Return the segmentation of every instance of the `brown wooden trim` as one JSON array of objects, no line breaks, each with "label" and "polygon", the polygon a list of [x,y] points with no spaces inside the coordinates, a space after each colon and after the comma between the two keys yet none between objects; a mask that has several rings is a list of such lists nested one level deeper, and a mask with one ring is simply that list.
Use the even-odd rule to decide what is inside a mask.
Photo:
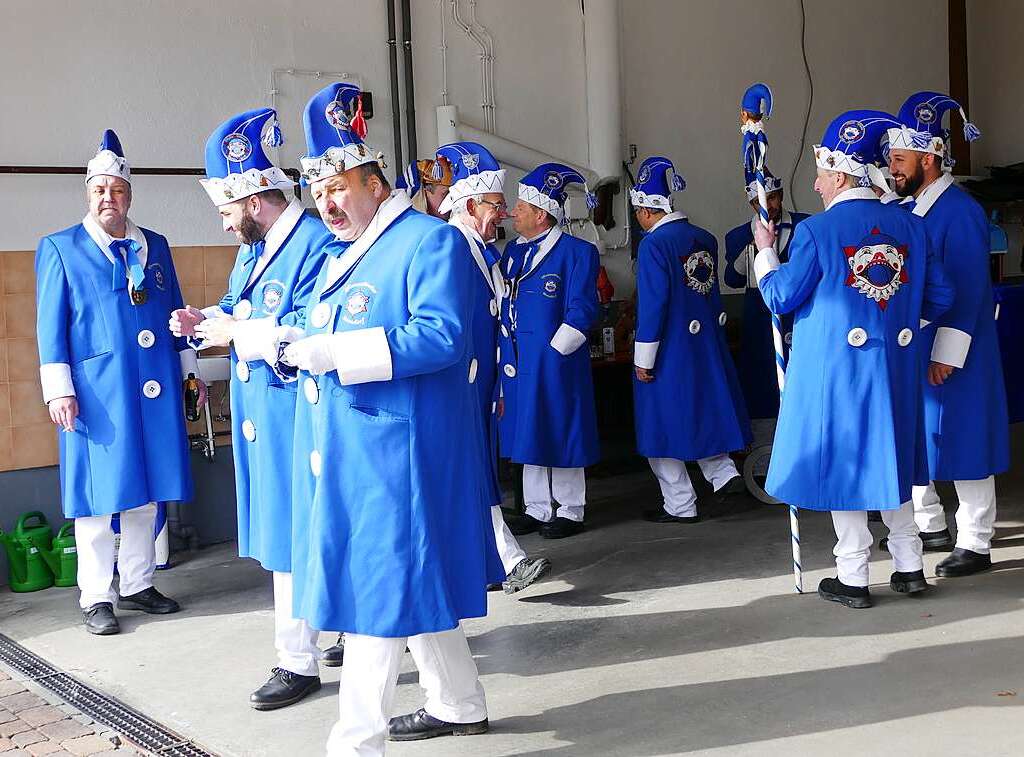
[{"label": "brown wooden trim", "polygon": [[[962,105],[970,116],[969,92],[966,0],[948,0],[948,47],[950,96]],[[965,140],[961,126],[955,116],[951,116],[951,151],[955,164],[952,172],[959,175],[972,174],[971,164],[970,143]]]}]

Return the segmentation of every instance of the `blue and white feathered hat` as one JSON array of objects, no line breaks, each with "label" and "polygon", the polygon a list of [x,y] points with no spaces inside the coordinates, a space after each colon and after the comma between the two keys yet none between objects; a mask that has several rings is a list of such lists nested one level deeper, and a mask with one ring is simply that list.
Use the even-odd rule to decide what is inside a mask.
[{"label": "blue and white feathered hat", "polygon": [[559,163],[545,163],[540,165],[520,180],[518,187],[518,198],[544,210],[560,221],[564,218],[563,206],[566,199],[566,185],[572,183],[583,184],[588,207],[592,208],[596,207],[596,197],[590,192],[585,179],[578,171]]},{"label": "blue and white feathered hat", "polygon": [[114,130],[106,129],[103,134],[95,157],[88,162],[87,167],[86,182],[96,176],[106,175],[120,178],[130,183],[131,171],[118,138]]},{"label": "blue and white feathered hat", "polygon": [[644,160],[639,167],[636,184],[630,191],[630,201],[633,206],[657,209],[667,213],[672,211],[671,193],[685,190],[686,183],[683,177],[677,173],[670,159],[660,156],[651,156]]},{"label": "blue and white feathered hat", "polygon": [[831,122],[825,132],[820,144],[813,146],[816,165],[822,169],[841,172],[857,177],[864,188],[873,184],[887,190],[884,179],[874,161],[879,152],[881,141],[887,129],[899,123],[890,115],[881,111],[862,109],[843,112]]},{"label": "blue and white feathered hat", "polygon": [[212,132],[206,143],[205,154],[206,178],[199,181],[216,207],[265,191],[275,189],[287,192],[294,187],[294,182],[279,168],[273,165],[265,153],[264,146],[276,147],[283,143],[276,111],[270,108],[259,108],[239,114],[228,119]]},{"label": "blue and white feathered hat", "polygon": [[[771,173],[766,166],[764,170],[765,181],[764,188],[766,195],[783,189],[782,180]],[[758,199],[758,195],[755,172],[745,170],[745,190],[748,201]]]},{"label": "blue and white feathered hat", "polygon": [[912,95],[905,101],[898,114],[899,123],[888,131],[889,149],[904,149],[932,154],[944,159],[947,168],[952,168],[952,162],[948,154],[948,132],[941,127],[945,112],[957,109],[963,121],[963,131],[966,141],[973,142],[982,135],[977,127],[968,120],[964,108],[955,100],[944,94],[928,91],[922,91]]},{"label": "blue and white feathered hat", "polygon": [[438,181],[442,180],[444,169],[443,161],[447,161],[451,169],[452,181],[448,194],[440,204],[438,212],[442,214],[447,213],[464,198],[485,193],[503,192],[506,172],[488,150],[483,146],[474,142],[458,142],[440,146],[437,151],[433,167],[434,175]]},{"label": "blue and white feathered hat", "polygon": [[314,95],[305,108],[303,120],[308,154],[300,160],[302,179],[308,183],[334,176],[357,166],[378,161],[378,157],[362,142],[367,130],[362,111],[361,90],[353,84],[340,82],[329,85]]}]

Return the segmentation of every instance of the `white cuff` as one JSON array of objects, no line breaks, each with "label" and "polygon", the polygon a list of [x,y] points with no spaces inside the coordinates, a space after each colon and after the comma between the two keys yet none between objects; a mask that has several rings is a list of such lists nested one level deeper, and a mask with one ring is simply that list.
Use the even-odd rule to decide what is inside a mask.
[{"label": "white cuff", "polygon": [[261,359],[271,364],[277,360],[278,342],[276,318],[268,317],[243,321],[238,321],[235,326],[232,339],[235,352],[238,360],[247,362]]},{"label": "white cuff", "polygon": [[336,333],[331,335],[331,350],[340,382],[344,385],[349,385],[380,381],[388,381],[392,379],[393,371],[390,348],[385,331],[381,326]]},{"label": "white cuff", "polygon": [[971,335],[961,330],[949,327],[939,327],[936,332],[930,360],[963,369],[972,339]]},{"label": "white cuff", "polygon": [[193,348],[189,347],[180,351],[179,356],[183,381],[188,378],[188,374],[190,373],[199,378],[198,360],[196,352]]},{"label": "white cuff", "polygon": [[638,367],[648,370],[653,370],[660,342],[659,340],[655,342],[635,342],[634,364]]},{"label": "white cuff", "polygon": [[54,399],[70,396],[76,396],[71,375],[70,365],[66,363],[49,363],[40,365],[40,378],[44,402],[48,403]]},{"label": "white cuff", "polygon": [[562,323],[556,331],[550,342],[550,346],[564,356],[567,356],[573,353],[583,345],[587,340],[587,336],[577,329],[566,323]]},{"label": "white cuff", "polygon": [[780,262],[777,254],[773,248],[764,248],[757,253],[754,260],[754,273],[758,286],[762,278],[769,272],[780,268]]}]

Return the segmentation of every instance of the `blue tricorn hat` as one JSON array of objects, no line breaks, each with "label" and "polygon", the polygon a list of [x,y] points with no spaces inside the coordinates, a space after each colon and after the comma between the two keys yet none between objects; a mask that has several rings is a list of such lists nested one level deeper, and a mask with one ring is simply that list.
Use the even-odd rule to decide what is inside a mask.
[{"label": "blue tricorn hat", "polygon": [[214,130],[207,141],[205,151],[205,164],[207,177],[199,181],[215,205],[220,206],[271,189],[286,191],[293,189],[294,183],[281,169],[274,166],[265,153],[264,146],[275,147],[283,143],[276,113],[272,108],[258,108],[231,117]]},{"label": "blue tricorn hat", "polygon": [[889,114],[882,111],[866,109],[857,109],[844,112],[835,118],[826,129],[820,144],[813,146],[816,165],[822,169],[841,172],[857,177],[862,186],[876,185],[884,189],[888,189],[876,163],[880,154],[882,140],[889,128],[899,123]]},{"label": "blue tricorn hat", "polygon": [[686,183],[682,176],[677,173],[671,160],[661,156],[651,156],[643,161],[638,170],[636,183],[630,191],[630,199],[633,206],[652,208],[671,213],[672,207],[671,193],[685,190]]},{"label": "blue tricorn hat", "polygon": [[572,183],[582,184],[586,194],[588,207],[592,208],[596,206],[596,198],[590,192],[585,179],[578,171],[563,164],[553,162],[541,164],[521,179],[518,186],[518,198],[546,211],[561,222],[564,215],[563,207],[566,197],[566,185]]},{"label": "blue tricorn hat", "polygon": [[366,132],[365,120],[362,115],[361,90],[354,84],[339,82],[330,85],[316,93],[306,105],[303,119],[308,156],[301,158],[301,172],[304,182],[313,182],[330,177],[357,166],[378,161],[378,157],[362,142]]},{"label": "blue tricorn hat", "polygon": [[445,145],[438,148],[433,166],[433,177],[439,181],[443,178],[445,161],[450,166],[452,182],[448,193],[440,205],[438,211],[443,214],[448,212],[463,199],[470,196],[487,193],[503,192],[506,172],[488,150],[484,146],[474,142],[458,142]]},{"label": "blue tricorn hat", "polygon": [[952,163],[948,151],[948,131],[943,129],[942,123],[945,113],[952,110],[957,110],[963,120],[963,131],[966,141],[973,142],[982,135],[975,125],[968,121],[964,108],[955,100],[944,94],[928,91],[922,91],[912,95],[905,101],[898,114],[899,123],[889,130],[888,137],[889,149],[904,149],[932,154],[944,159],[945,167],[952,168]]}]

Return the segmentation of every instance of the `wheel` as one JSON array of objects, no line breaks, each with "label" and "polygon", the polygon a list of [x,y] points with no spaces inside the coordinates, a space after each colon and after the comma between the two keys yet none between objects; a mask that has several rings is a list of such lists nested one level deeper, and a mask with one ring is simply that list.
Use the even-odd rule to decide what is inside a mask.
[{"label": "wheel", "polygon": [[772,448],[771,444],[764,444],[753,448],[747,456],[743,465],[743,477],[749,492],[758,500],[767,504],[778,504],[781,502],[774,498],[765,491],[764,486],[771,455]]}]

